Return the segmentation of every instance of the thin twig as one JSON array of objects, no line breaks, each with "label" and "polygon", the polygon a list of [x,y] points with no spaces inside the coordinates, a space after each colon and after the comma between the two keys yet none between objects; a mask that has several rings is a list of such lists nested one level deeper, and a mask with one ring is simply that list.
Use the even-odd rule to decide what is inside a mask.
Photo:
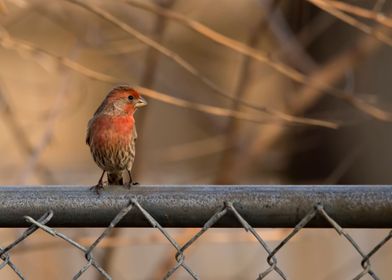
[{"label": "thin twig", "polygon": [[96,52],[97,51],[102,54],[107,55],[117,55],[132,54],[138,52],[140,52],[146,50],[147,46],[144,44],[137,42],[132,42],[129,40],[121,40],[119,41],[111,42],[110,45],[97,50],[95,48],[88,51],[92,51]]},{"label": "thin twig", "polygon": [[220,33],[197,21],[175,12],[148,3],[131,0],[121,0],[124,2],[137,8],[140,8],[167,17],[184,25],[192,30],[217,43],[233,50],[243,55],[249,56],[258,61],[265,63],[286,76],[298,82],[304,81],[305,77],[302,74],[286,65],[277,61],[273,61],[269,54],[264,53],[259,50],[252,48],[241,42],[227,37]]},{"label": "thin twig", "polygon": [[[145,88],[139,87],[146,96],[159,101],[176,106],[201,112],[223,117],[232,117],[261,124],[274,123],[284,123],[310,125],[336,129],[338,124],[328,121],[290,116],[284,113],[278,113],[283,116],[275,116],[275,119],[267,119],[259,117],[254,114],[238,112],[223,108],[189,101]],[[41,48],[25,42],[22,42],[13,38],[8,34],[0,33],[0,45],[7,49],[14,50],[20,53],[27,54],[32,58],[38,62],[37,55],[42,55],[54,60],[54,62],[66,66],[75,71],[89,78],[111,84],[124,83],[121,79],[95,71],[67,58],[53,54]]]},{"label": "thin twig", "polygon": [[5,4],[4,0],[0,0],[0,13],[4,15],[8,14],[9,12],[9,11],[6,4]]},{"label": "thin twig", "polygon": [[373,8],[374,11],[378,13],[380,13],[383,8],[383,7],[385,4],[386,0],[377,0]]},{"label": "thin twig", "polygon": [[[32,154],[34,149],[29,140],[27,134],[22,127],[18,122],[14,113],[11,107],[8,103],[4,95],[2,90],[0,89],[0,111],[2,114],[2,118],[3,122],[7,125],[13,137],[20,150],[26,157],[30,157]],[[43,182],[49,184],[55,184],[56,182],[52,173],[50,169],[42,163],[38,162],[35,167],[35,170],[40,177]]]},{"label": "thin twig", "polygon": [[[311,124],[310,119],[291,116],[273,109],[252,104],[245,101],[236,99],[230,95],[223,91],[210,80],[204,76],[195,68],[176,53],[164,47],[136,30],[106,11],[96,6],[75,0],[65,0],[74,3],[90,11],[117,26],[124,31],[133,36],[162,54],[163,55],[171,59],[183,68],[196,77],[205,84],[210,87],[213,91],[221,96],[233,101],[237,102],[244,106],[270,114],[280,119],[290,122],[305,124]],[[372,115],[374,110],[369,109],[367,113]],[[380,114],[374,114],[374,117],[380,117]],[[387,119],[385,113],[381,118]],[[307,80],[303,75],[302,80],[303,81]],[[335,95],[340,95],[336,91]],[[370,108],[372,107],[369,103]]]},{"label": "thin twig", "polygon": [[363,18],[370,19],[376,22],[381,25],[383,25],[389,28],[392,28],[392,18],[386,16],[374,10],[370,10],[360,7],[348,3],[337,1],[330,1],[327,3],[335,8],[347,13],[349,13]]},{"label": "thin twig", "polygon": [[160,153],[160,159],[165,162],[172,162],[188,160],[193,159],[200,157],[206,156],[224,151],[231,147],[226,147],[225,142],[225,135],[217,135],[214,136],[181,144],[177,144],[173,146],[169,147],[163,150],[161,148],[158,153]]},{"label": "thin twig", "polygon": [[[21,171],[19,174],[20,181],[23,185],[29,179],[39,160],[43,152],[50,143],[52,141],[56,124],[62,110],[64,102],[63,102],[71,84],[70,80],[71,76],[70,73],[69,68],[65,68],[65,73],[62,73],[62,82],[58,90],[53,103],[51,106],[51,109],[49,113],[47,122],[43,133],[38,145],[34,149],[30,157],[26,161],[25,167]],[[77,47],[74,47],[71,56],[74,56],[77,51]]]},{"label": "thin twig", "polygon": [[316,0],[306,0],[311,3],[334,16],[346,23],[371,36],[379,40],[387,45],[392,47],[392,38],[379,29],[377,30],[370,26],[350,16],[338,9],[333,6],[330,1]]},{"label": "thin twig", "polygon": [[338,184],[340,179],[346,174],[355,162],[363,150],[365,144],[361,143],[352,148],[337,165],[327,178],[324,180],[324,184]]},{"label": "thin twig", "polygon": [[[156,270],[152,271],[152,275],[149,276],[148,279],[156,280],[160,280],[163,279],[166,274],[168,270],[167,268],[170,268],[169,269],[174,266],[177,262],[176,258],[170,255],[168,255],[159,263]],[[176,239],[176,241],[180,244],[184,244],[194,236],[199,230],[200,229],[191,228],[187,228],[189,229],[183,229],[180,233]],[[189,254],[189,251],[197,249],[197,245],[191,247],[188,251]]]},{"label": "thin twig", "polygon": [[[146,88],[153,88],[157,76],[158,64],[160,56],[160,52],[157,52],[153,47],[149,46],[146,53],[144,63],[144,67],[141,78],[140,85]],[[162,43],[164,35],[167,25],[167,18],[157,15],[154,20],[155,20],[152,31],[151,36],[155,39],[158,44]],[[138,135],[143,138],[145,123],[150,110],[143,110],[138,118]],[[175,0],[170,0],[160,1],[156,0],[157,5],[162,7],[171,8],[174,4]],[[137,164],[133,167],[133,172],[137,178],[141,172],[142,174],[143,162],[139,160]],[[143,156],[140,157],[140,152],[143,153],[144,149],[143,148],[144,142],[138,142],[137,149],[139,158],[143,158]]]},{"label": "thin twig", "polygon": [[134,37],[143,43],[147,45],[173,61],[185,70],[201,81],[204,84],[213,90],[214,93],[226,99],[238,102],[247,107],[264,112],[273,113],[270,109],[252,104],[242,100],[237,100],[228,94],[217,85],[214,82],[204,75],[186,60],[173,51],[168,49],[162,45],[146,36],[132,27],[126,23],[120,20],[112,14],[101,8],[95,5],[87,3],[88,2],[77,0],[64,0],[73,3],[95,14],[105,20],[118,27],[125,32]]},{"label": "thin twig", "polygon": [[[324,91],[329,94],[346,102],[366,114],[376,119],[383,121],[392,121],[392,113],[383,110],[353,95],[347,96],[344,90],[342,90],[332,87],[326,82],[322,80],[315,81],[313,80],[309,80],[307,76],[293,68],[279,61],[275,60],[268,54],[263,53],[259,50],[250,47],[240,42],[225,36],[198,22],[187,17],[170,10],[167,10],[148,3],[131,0],[120,0],[135,7],[143,9],[163,15],[184,25],[203,36],[217,43],[233,50],[239,53],[250,57],[260,62],[267,64],[280,73],[293,80],[308,87],[312,87],[316,91]],[[269,109],[270,113],[277,113],[272,111]]]},{"label": "thin twig", "polygon": [[[241,136],[239,133],[240,128],[240,124],[237,119],[229,118],[226,130],[226,139],[224,147],[226,148],[221,157],[215,180],[215,184],[232,184],[231,179],[232,169],[235,168],[238,155],[240,152],[239,143]],[[250,79],[250,69],[252,62],[251,58],[247,56],[244,56],[240,67],[238,81],[233,95],[238,99],[244,98]],[[248,44],[249,47],[255,47],[258,43],[262,34],[261,29],[266,26],[266,22],[265,17],[261,17],[258,22],[249,35]],[[240,109],[237,103],[232,103],[232,110],[237,111]],[[272,5],[270,0],[267,5]]]},{"label": "thin twig", "polygon": [[[149,89],[141,87],[137,87],[135,88],[145,95],[150,97],[154,97],[154,99],[167,103],[181,107],[214,115],[224,117],[230,117],[235,118],[240,120],[244,120],[252,122],[265,124],[267,123],[271,123],[271,121],[262,120],[258,118],[254,118],[254,115],[245,112],[233,111],[229,109],[222,108],[203,104],[192,102],[174,97],[166,95],[156,91]],[[337,124],[323,121],[313,120],[313,125],[319,124],[318,126],[326,127],[331,128],[337,128]],[[278,122],[280,120],[275,120]]]},{"label": "thin twig", "polygon": [[[379,41],[375,40],[371,37],[362,37],[358,42],[355,47],[344,51],[338,55],[324,67],[312,74],[311,79],[321,79],[332,84],[340,80],[346,72],[346,69],[351,68],[357,63],[363,60],[363,58],[376,51],[381,45]],[[248,167],[250,163],[257,157],[259,158],[264,153],[275,143],[284,136],[287,131],[284,127],[274,126],[269,126],[264,129],[261,129],[258,134],[247,147],[247,150],[244,152],[241,160],[237,166],[235,175],[239,174]],[[320,99],[323,95],[323,93],[311,87],[303,87],[296,95],[297,97],[292,104],[291,109],[293,113],[300,113],[307,108],[309,103],[314,104],[316,100]]]},{"label": "thin twig", "polygon": [[[259,0],[259,3],[262,7],[262,12],[270,30],[276,39],[280,49],[276,53],[279,55],[275,57],[282,57],[286,60],[290,62],[290,65],[294,65],[298,69],[305,73],[309,73],[315,70],[318,66],[312,57],[307,53],[306,46],[309,46],[299,40],[299,36],[293,32],[280,8],[272,10],[270,1]],[[249,46],[253,48],[256,46]]]}]

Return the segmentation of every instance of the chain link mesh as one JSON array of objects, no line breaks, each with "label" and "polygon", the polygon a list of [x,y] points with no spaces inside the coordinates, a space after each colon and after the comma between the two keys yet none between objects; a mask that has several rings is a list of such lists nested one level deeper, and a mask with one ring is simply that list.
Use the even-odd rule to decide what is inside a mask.
[{"label": "chain link mesh", "polygon": [[268,255],[266,261],[269,267],[258,275],[254,275],[259,279],[264,279],[271,273],[275,273],[282,279],[288,279],[282,269],[278,267],[277,253],[297,234],[312,220],[317,216],[325,219],[338,234],[344,237],[347,241],[361,257],[361,266],[363,270],[353,277],[354,280],[360,279],[367,275],[374,279],[380,279],[372,269],[370,259],[383,246],[392,238],[392,231],[367,253],[364,252],[350,234],[341,227],[325,210],[321,204],[316,204],[302,219],[287,236],[275,248],[271,249],[266,242],[246,220],[240,213],[232,202],[227,201],[222,204],[222,207],[215,212],[198,232],[181,247],[166,229],[162,227],[136,199],[132,198],[129,202],[114,218],[109,225],[90,246],[86,248],[71,238],[60,232],[46,225],[52,218],[56,214],[51,211],[46,212],[38,219],[34,219],[29,216],[25,216],[26,221],[32,225],[20,235],[21,236],[4,248],[0,248],[0,257],[2,261],[0,265],[0,270],[7,266],[11,268],[20,279],[27,279],[16,265],[11,259],[11,254],[12,250],[36,231],[41,230],[56,238],[60,238],[77,249],[83,252],[86,260],[84,266],[74,275],[73,279],[79,279],[86,271],[92,267],[96,269],[105,279],[112,279],[112,277],[102,268],[93,255],[93,251],[102,240],[109,235],[113,228],[131,211],[140,211],[153,228],[159,230],[162,234],[175,249],[176,251],[175,257],[176,263],[166,274],[164,279],[169,279],[176,271],[182,267],[193,279],[201,279],[185,262],[185,252],[191,246],[207,231],[225,215],[232,215],[237,219],[239,224],[256,239]]}]

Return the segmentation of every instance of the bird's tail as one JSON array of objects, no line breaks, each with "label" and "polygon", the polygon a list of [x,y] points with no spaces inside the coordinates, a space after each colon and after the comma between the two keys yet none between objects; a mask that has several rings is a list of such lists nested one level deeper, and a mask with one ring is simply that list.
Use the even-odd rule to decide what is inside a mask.
[{"label": "bird's tail", "polygon": [[108,173],[108,184],[111,185],[123,185],[123,178],[122,173]]}]

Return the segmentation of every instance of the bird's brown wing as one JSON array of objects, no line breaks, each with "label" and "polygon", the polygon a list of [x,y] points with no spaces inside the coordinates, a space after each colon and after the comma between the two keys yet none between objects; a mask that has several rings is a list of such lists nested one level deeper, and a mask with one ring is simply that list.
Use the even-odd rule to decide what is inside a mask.
[{"label": "bird's brown wing", "polygon": [[89,120],[87,128],[86,139],[86,144],[89,145],[90,145],[91,141],[91,130],[92,124],[97,116],[104,111],[107,106],[107,99],[105,98],[104,100],[97,109],[94,114],[92,119]]},{"label": "bird's brown wing", "polygon": [[86,137],[86,144],[89,145],[90,145],[91,141],[91,130],[92,124],[95,118],[93,116],[93,118],[89,120],[87,128]]},{"label": "bird's brown wing", "polygon": [[136,125],[132,131],[132,138],[130,142],[130,159],[128,165],[127,170],[131,171],[134,161],[135,157],[136,147],[136,142],[137,136]]}]

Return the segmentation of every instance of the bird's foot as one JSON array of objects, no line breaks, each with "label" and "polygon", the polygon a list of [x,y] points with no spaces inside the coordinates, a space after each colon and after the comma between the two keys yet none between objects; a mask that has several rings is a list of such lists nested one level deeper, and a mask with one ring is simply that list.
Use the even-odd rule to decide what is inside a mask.
[{"label": "bird's foot", "polygon": [[104,186],[102,182],[99,182],[97,185],[90,187],[90,190],[95,191],[98,196],[99,196],[104,188]]},{"label": "bird's foot", "polygon": [[140,184],[137,182],[129,182],[123,186],[127,187],[125,188],[131,189],[133,186],[138,185]]}]

